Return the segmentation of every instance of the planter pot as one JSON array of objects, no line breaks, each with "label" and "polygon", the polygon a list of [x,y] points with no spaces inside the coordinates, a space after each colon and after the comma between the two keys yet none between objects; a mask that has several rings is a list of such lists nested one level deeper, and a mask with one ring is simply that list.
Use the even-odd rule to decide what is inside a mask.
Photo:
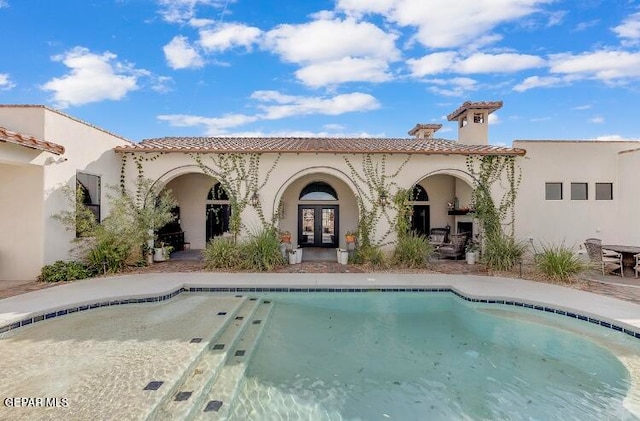
[{"label": "planter pot", "polygon": [[354,243],[355,243],[355,241],[356,237],[352,235],[348,235],[344,237],[347,244]]},{"label": "planter pot", "polygon": [[166,261],[166,256],[164,248],[155,248],[154,251],[153,257],[153,261],[158,262]]},{"label": "planter pot", "polygon": [[471,265],[475,264],[476,258],[476,253],[474,252],[467,252],[466,255],[466,262]]},{"label": "planter pot", "polygon": [[286,259],[288,258],[288,254],[287,254],[289,247],[288,247],[289,245],[285,243],[281,243],[280,246],[280,251],[282,255],[282,257]]},{"label": "planter pot", "polygon": [[291,241],[291,236],[289,235],[281,235],[281,237],[280,238],[282,243],[290,243]]},{"label": "planter pot", "polygon": [[348,264],[348,259],[349,255],[347,250],[341,249],[339,252],[339,256],[338,261],[340,264],[344,265]]},{"label": "planter pot", "polygon": [[297,259],[296,255],[297,255],[296,251],[291,251],[293,252],[289,252],[288,256],[289,264],[293,265],[296,264]]},{"label": "planter pot", "polygon": [[296,251],[296,263],[300,263],[302,262],[303,250],[302,248],[297,248]]}]

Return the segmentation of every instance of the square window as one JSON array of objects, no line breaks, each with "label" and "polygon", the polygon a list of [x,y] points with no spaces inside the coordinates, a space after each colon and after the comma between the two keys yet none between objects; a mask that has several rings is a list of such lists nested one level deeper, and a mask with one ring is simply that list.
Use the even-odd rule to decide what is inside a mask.
[{"label": "square window", "polygon": [[588,184],[586,183],[571,183],[571,200],[588,200]]},{"label": "square window", "polygon": [[595,199],[598,200],[612,200],[613,198],[613,184],[611,183],[597,183],[595,184],[596,192],[595,191],[596,196]]},{"label": "square window", "polygon": [[562,183],[552,182],[548,182],[550,183],[545,183],[545,200],[563,200],[562,189]]},{"label": "square window", "polygon": [[484,122],[484,114],[482,113],[474,113],[473,120],[474,118],[474,123],[479,124],[485,123]]}]

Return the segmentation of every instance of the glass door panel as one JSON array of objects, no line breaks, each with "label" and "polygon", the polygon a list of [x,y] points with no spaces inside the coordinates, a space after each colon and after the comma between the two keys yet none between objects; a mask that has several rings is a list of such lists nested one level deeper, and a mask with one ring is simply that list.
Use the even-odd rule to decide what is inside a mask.
[{"label": "glass door panel", "polygon": [[322,208],[322,245],[331,245],[335,243],[335,209],[331,208]]},{"label": "glass door panel", "polygon": [[337,247],[338,243],[337,239],[338,227],[338,206],[322,205],[299,205],[298,224],[299,224],[298,233],[298,244],[302,246],[325,247]]},{"label": "glass door panel", "polygon": [[311,207],[311,208],[304,207],[306,208],[301,208],[301,221],[302,235],[298,242],[302,245],[314,245],[316,236],[315,235],[315,208]]}]

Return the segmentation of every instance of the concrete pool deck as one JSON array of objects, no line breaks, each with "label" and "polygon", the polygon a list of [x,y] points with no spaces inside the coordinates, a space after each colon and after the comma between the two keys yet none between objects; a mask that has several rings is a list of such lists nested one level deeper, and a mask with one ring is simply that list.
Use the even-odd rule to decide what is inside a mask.
[{"label": "concrete pool deck", "polygon": [[235,273],[147,273],[89,279],[14,296],[0,300],[0,328],[36,316],[53,313],[75,307],[106,302],[160,296],[173,293],[183,288],[344,288],[368,289],[391,288],[431,288],[452,289],[467,298],[512,301],[574,313],[618,326],[640,335],[640,305],[614,298],[561,286],[517,279],[470,275],[368,273],[331,274]]}]

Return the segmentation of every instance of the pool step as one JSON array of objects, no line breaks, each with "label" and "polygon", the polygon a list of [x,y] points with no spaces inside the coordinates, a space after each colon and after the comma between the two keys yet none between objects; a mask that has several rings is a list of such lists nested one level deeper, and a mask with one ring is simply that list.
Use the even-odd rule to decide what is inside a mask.
[{"label": "pool step", "polygon": [[199,421],[210,420],[223,420],[227,419],[231,405],[243,380],[248,363],[270,315],[273,306],[269,299],[261,302],[245,332],[230,353],[230,356],[221,371],[216,382],[211,389],[203,404],[197,408],[195,420]]},{"label": "pool step", "polygon": [[159,404],[147,419],[152,420],[167,420],[188,419],[191,415],[195,408],[199,407],[201,399],[208,393],[211,387],[228,358],[229,350],[237,342],[254,312],[259,308],[259,301],[246,298],[229,314],[225,325],[212,336],[203,340],[206,345],[191,365],[163,398]]}]

